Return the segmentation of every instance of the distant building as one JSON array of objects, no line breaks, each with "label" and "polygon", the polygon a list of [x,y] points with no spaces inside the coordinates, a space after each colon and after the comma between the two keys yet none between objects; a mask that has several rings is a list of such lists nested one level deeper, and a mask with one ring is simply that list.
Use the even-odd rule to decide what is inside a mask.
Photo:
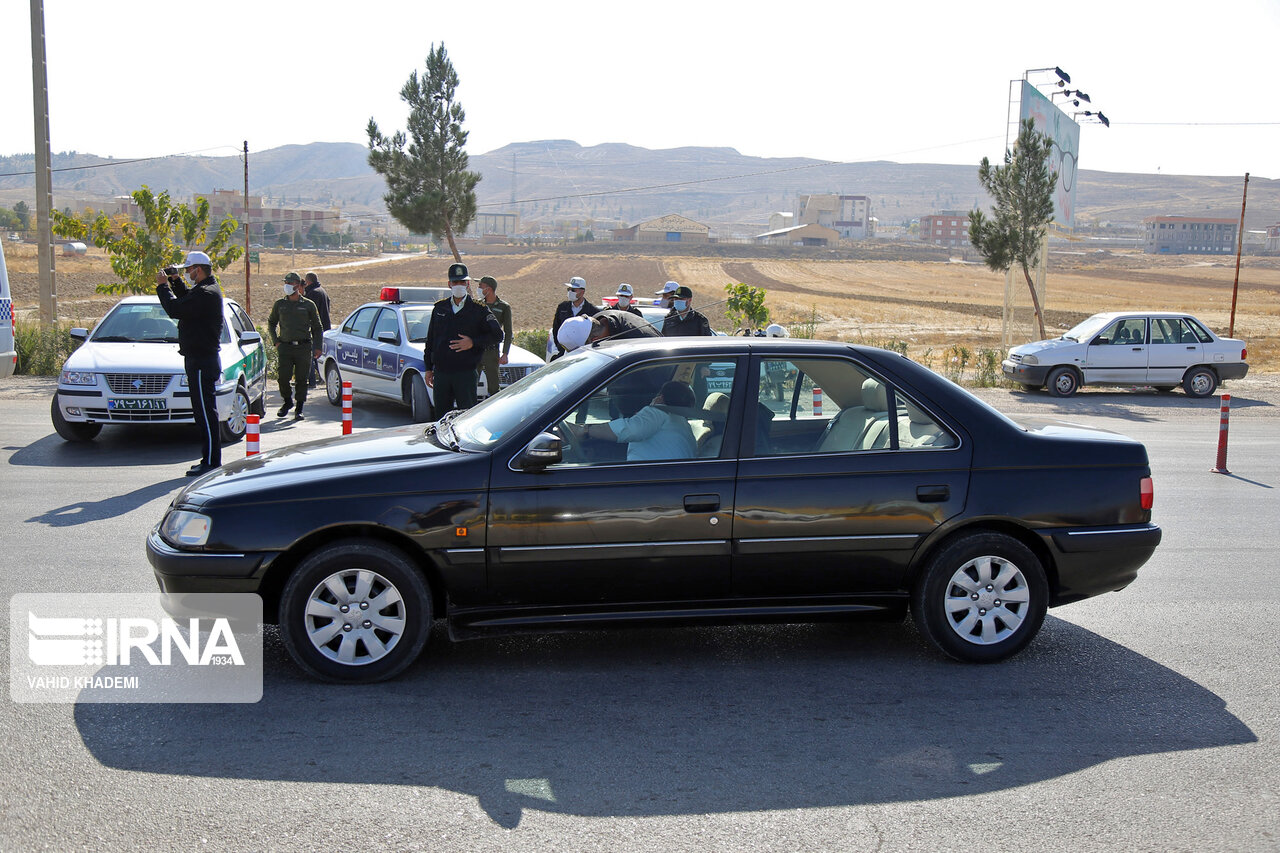
[{"label": "distant building", "polygon": [[485,237],[500,236],[513,239],[519,232],[519,218],[517,213],[478,213],[466,233],[476,237]]},{"label": "distant building", "polygon": [[1263,251],[1268,254],[1280,254],[1280,224],[1276,224],[1268,227],[1266,231]]},{"label": "distant building", "polygon": [[1238,233],[1238,223],[1234,219],[1175,216],[1156,216],[1143,219],[1142,245],[1145,254],[1231,254],[1235,252]]},{"label": "distant building", "polygon": [[626,228],[614,229],[613,234],[614,241],[649,243],[675,243],[700,244],[709,242],[710,227],[677,214],[671,214]]},{"label": "distant building", "polygon": [[835,230],[843,239],[864,239],[874,236],[874,227],[870,211],[870,198],[862,195],[809,194],[797,196],[794,225],[815,224]]},{"label": "distant building", "polygon": [[795,218],[793,213],[787,212],[775,212],[770,215],[768,227],[768,231],[778,231],[792,227],[795,223]]},{"label": "distant building", "polygon": [[949,247],[964,247],[969,245],[967,212],[945,211],[941,213],[922,216],[919,221],[919,240],[934,245]]},{"label": "distant building", "polygon": [[834,229],[812,223],[768,232],[754,236],[754,242],[770,245],[819,247],[832,247],[837,246],[842,235]]}]

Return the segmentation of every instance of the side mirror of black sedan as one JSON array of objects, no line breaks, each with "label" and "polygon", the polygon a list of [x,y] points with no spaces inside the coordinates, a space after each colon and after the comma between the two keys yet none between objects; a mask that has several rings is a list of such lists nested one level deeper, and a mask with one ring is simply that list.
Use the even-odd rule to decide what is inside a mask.
[{"label": "side mirror of black sedan", "polygon": [[549,465],[558,463],[563,460],[562,442],[560,437],[548,432],[542,432],[537,435],[517,458],[517,465],[523,470],[541,469]]}]

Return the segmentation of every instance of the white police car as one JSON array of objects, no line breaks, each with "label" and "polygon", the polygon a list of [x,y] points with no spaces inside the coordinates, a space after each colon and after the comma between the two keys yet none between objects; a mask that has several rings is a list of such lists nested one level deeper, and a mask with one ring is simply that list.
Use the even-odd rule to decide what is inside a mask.
[{"label": "white police car", "polygon": [[[325,332],[320,360],[328,399],[334,405],[341,405],[341,385],[344,380],[351,382],[353,391],[402,402],[410,408],[412,419],[419,423],[431,420],[432,393],[425,383],[424,347],[434,303],[450,295],[449,289],[441,287],[383,287],[380,293],[380,301],[367,303],[354,310],[339,327]],[[499,366],[499,384],[502,389],[542,366],[544,362],[531,352],[513,344],[506,365]],[[484,373],[479,371],[478,397],[490,396]]]},{"label": "white police car", "polygon": [[[164,312],[156,296],[128,296],[109,310],[92,332],[82,328],[71,329],[71,336],[84,342],[65,362],[51,406],[51,417],[55,430],[64,440],[79,442],[94,439],[105,424],[195,423],[182,355],[178,351],[177,323]],[[216,387],[216,401],[222,441],[234,442],[245,434],[248,413],[262,414],[265,389],[265,354],[261,338],[247,314],[234,300],[223,298],[224,319],[219,353],[222,375]]]}]

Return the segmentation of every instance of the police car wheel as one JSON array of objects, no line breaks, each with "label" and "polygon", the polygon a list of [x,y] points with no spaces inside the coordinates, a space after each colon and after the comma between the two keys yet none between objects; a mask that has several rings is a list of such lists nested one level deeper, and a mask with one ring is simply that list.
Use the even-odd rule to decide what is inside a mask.
[{"label": "police car wheel", "polygon": [[219,425],[220,438],[223,443],[233,443],[238,441],[245,435],[247,428],[247,417],[251,412],[251,406],[247,391],[243,385],[238,385],[232,396],[230,417]]},{"label": "police car wheel", "polygon": [[337,366],[333,362],[329,362],[325,368],[325,386],[327,399],[333,406],[340,406],[342,401],[342,380],[340,372]]},{"label": "police car wheel", "polygon": [[55,430],[60,437],[67,441],[74,442],[85,442],[97,437],[103,425],[96,423],[72,422],[66,421],[60,409],[56,395],[51,404],[51,417]]},{"label": "police car wheel", "polygon": [[425,423],[431,420],[431,401],[424,379],[419,375],[415,374],[410,378],[409,387],[409,400],[412,420],[416,423]]},{"label": "police car wheel", "polygon": [[392,678],[411,665],[421,652],[429,636],[432,609],[430,592],[422,575],[401,550],[382,542],[369,539],[346,539],[335,542],[311,554],[293,571],[282,592],[278,623],[289,655],[301,669],[318,678],[336,682],[367,683]]}]

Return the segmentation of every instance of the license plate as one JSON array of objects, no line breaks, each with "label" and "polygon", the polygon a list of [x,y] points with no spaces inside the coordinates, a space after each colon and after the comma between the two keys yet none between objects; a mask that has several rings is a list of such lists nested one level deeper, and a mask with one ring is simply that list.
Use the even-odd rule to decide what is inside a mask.
[{"label": "license plate", "polygon": [[1003,366],[1003,370],[1005,373],[1012,374],[1014,370],[1013,366],[1007,364]]},{"label": "license plate", "polygon": [[108,399],[108,409],[123,411],[150,411],[167,410],[167,401],[163,399],[135,398],[122,398],[120,399]]}]

